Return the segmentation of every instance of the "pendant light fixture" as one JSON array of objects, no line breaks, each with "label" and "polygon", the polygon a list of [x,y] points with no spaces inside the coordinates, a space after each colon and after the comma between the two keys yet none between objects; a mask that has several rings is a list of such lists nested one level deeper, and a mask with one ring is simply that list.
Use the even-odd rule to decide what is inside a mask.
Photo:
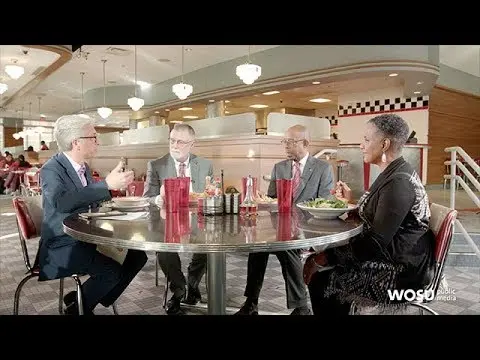
[{"label": "pendant light fixture", "polygon": [[84,113],[84,78],[85,72],[80,72],[81,78],[81,110],[79,116],[82,117],[90,119],[90,116]]},{"label": "pendant light fixture", "polygon": [[[12,134],[13,138],[16,140],[20,139],[22,137],[20,133],[18,131],[18,119],[19,118],[15,117],[15,130],[16,130],[14,134]],[[18,110],[16,110],[16,113],[18,117]]]},{"label": "pendant light fixture", "polygon": [[182,69],[181,82],[176,84],[172,86],[172,90],[175,94],[180,100],[185,100],[193,91],[193,86],[189,84],[185,84],[184,81],[184,47],[182,44],[182,55],[181,59],[182,63]]},{"label": "pendant light fixture", "polygon": [[254,81],[258,79],[261,75],[261,68],[259,65],[251,64],[250,59],[251,46],[249,44],[248,52],[248,56],[247,63],[240,65],[236,67],[236,74],[245,84],[249,85],[254,83]]},{"label": "pendant light fixture", "polygon": [[135,80],[134,87],[134,97],[128,99],[128,104],[131,108],[134,111],[138,111],[144,104],[144,100],[140,98],[136,97],[137,93],[137,45],[134,45],[134,82]]},{"label": "pendant light fixture", "polygon": [[107,107],[106,106],[106,89],[105,70],[105,64],[107,60],[105,59],[106,60],[102,60],[103,64],[103,74],[104,94],[104,106],[97,109],[98,114],[104,119],[107,119],[112,113],[113,112],[111,108]]},{"label": "pendant light fixture", "polygon": [[24,67],[17,65],[17,59],[13,60],[13,64],[7,65],[5,67],[5,71],[11,78],[15,80],[20,78],[24,73]]}]

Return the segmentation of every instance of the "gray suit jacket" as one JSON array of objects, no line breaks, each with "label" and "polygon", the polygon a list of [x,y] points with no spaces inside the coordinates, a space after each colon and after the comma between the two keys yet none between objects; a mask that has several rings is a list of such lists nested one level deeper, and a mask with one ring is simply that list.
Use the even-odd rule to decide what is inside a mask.
[{"label": "gray suit jacket", "polygon": [[[295,204],[300,202],[305,201],[319,197],[325,198],[329,198],[332,196],[330,190],[334,188],[334,183],[333,170],[329,163],[309,155],[306,162],[301,178],[300,189],[297,196],[293,199]],[[271,176],[271,181],[268,190],[267,195],[274,198],[277,198],[276,185],[276,179],[292,179],[292,160],[284,160],[274,165]]]},{"label": "gray suit jacket", "polygon": [[[154,201],[155,197],[160,194],[160,188],[163,183],[163,180],[167,178],[177,177],[177,174],[174,161],[170,154],[166,154],[165,156],[148,162],[147,167],[147,174],[143,196],[149,198],[150,201]],[[203,192],[205,188],[205,176],[213,176],[213,165],[210,160],[204,159],[190,153],[189,165],[190,167],[192,187],[193,191],[197,193]]]}]

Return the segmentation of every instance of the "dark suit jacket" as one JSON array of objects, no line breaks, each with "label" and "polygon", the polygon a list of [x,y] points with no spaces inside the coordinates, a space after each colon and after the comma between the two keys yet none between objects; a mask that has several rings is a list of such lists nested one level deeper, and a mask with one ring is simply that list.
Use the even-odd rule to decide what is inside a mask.
[{"label": "dark suit jacket", "polygon": [[[326,198],[332,197],[331,196],[330,190],[334,188],[334,180],[332,168],[329,163],[309,155],[306,162],[301,178],[300,190],[298,194],[294,199],[294,203],[297,203],[319,197]],[[271,176],[271,181],[268,190],[267,195],[273,198],[277,198],[276,185],[276,179],[292,179],[292,160],[284,160],[274,165]]]},{"label": "dark suit jacket", "polygon": [[[154,200],[156,196],[160,194],[160,188],[163,183],[163,180],[167,178],[177,177],[177,174],[174,161],[170,154],[167,154],[162,157],[148,162],[147,167],[147,177],[145,183],[145,187],[143,196]],[[205,180],[206,176],[213,176],[213,165],[211,161],[206,159],[201,158],[193,154],[190,154],[189,165],[190,167],[192,187],[193,191],[197,193],[203,192],[205,188]]]},{"label": "dark suit jacket", "polygon": [[[74,213],[87,212],[90,204],[93,209],[97,207],[99,202],[112,199],[105,180],[94,182],[87,165],[85,174],[88,185],[84,187],[74,168],[63,153],[58,153],[48,160],[41,168],[40,172],[44,212],[41,233],[41,242],[39,252],[39,263],[41,270],[41,278],[47,278],[51,279],[65,276],[69,276],[68,264],[73,262],[77,263],[83,260],[75,258],[75,253],[70,249],[79,241],[63,233],[63,222],[66,217]],[[49,250],[61,248],[65,251],[65,256],[69,257],[60,268],[53,264],[49,263]]]}]

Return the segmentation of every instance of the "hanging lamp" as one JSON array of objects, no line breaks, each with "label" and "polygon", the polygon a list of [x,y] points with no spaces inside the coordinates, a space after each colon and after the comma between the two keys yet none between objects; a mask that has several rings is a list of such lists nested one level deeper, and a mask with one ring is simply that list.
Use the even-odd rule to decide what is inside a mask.
[{"label": "hanging lamp", "polygon": [[185,100],[193,91],[193,86],[189,84],[184,83],[184,55],[185,49],[184,51],[184,47],[182,44],[182,58],[181,56],[182,66],[181,64],[182,69],[181,82],[176,84],[172,86],[172,90],[175,94],[180,100]]},{"label": "hanging lamp", "polygon": [[245,84],[249,85],[254,83],[254,81],[258,79],[261,75],[261,67],[258,65],[252,64],[250,61],[251,46],[249,44],[248,52],[248,56],[247,63],[240,65],[236,67],[236,74]]},{"label": "hanging lamp", "polygon": [[106,89],[105,70],[105,64],[107,60],[102,60],[103,64],[103,74],[104,94],[104,106],[97,109],[97,113],[104,119],[107,119],[112,113],[113,112],[112,109],[106,106]]},{"label": "hanging lamp", "polygon": [[134,97],[128,99],[128,104],[131,108],[133,111],[137,111],[144,106],[144,100],[140,98],[136,97],[137,93],[137,45],[134,45],[134,82],[135,80],[134,87]]}]

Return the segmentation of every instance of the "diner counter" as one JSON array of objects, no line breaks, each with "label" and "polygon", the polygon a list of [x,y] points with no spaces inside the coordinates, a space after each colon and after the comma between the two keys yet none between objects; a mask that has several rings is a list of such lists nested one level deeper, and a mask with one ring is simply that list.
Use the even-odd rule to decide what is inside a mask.
[{"label": "diner counter", "polygon": [[[281,143],[282,136],[264,135],[238,135],[236,136],[224,136],[204,138],[197,138],[192,152],[198,156],[212,160],[215,175],[220,176],[222,168],[224,172],[224,182],[225,188],[231,185],[241,190],[241,178],[249,174],[260,179],[265,175],[270,175],[275,163],[285,159],[285,152],[284,147]],[[135,174],[138,176],[146,172],[148,161],[161,157],[169,152],[169,145],[166,138],[164,142],[156,142],[137,144],[99,146],[96,157],[88,162],[91,169],[98,172],[100,176],[104,176],[115,167],[122,156],[127,159],[127,168],[135,170]],[[323,149],[336,149],[340,141],[333,139],[318,139],[311,142],[309,152],[313,155]],[[55,153],[54,149],[40,152],[40,161],[43,163]],[[268,185],[267,181],[259,181],[259,190],[266,192]]]}]

